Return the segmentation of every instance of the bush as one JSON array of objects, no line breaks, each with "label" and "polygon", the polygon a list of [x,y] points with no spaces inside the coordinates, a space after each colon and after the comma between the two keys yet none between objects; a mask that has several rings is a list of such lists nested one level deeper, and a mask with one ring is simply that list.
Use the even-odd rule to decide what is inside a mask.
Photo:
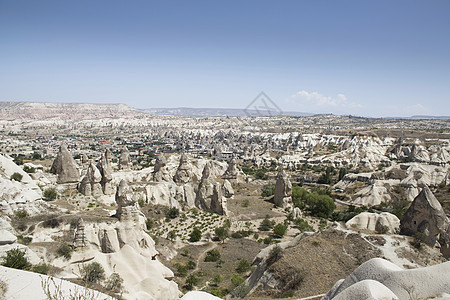
[{"label": "bush", "polygon": [[172,219],[174,219],[178,217],[179,216],[179,212],[178,208],[173,207],[169,209],[166,213],[166,217]]},{"label": "bush", "polygon": [[236,271],[241,274],[247,272],[250,268],[250,263],[249,261],[244,259],[240,259],[237,268],[236,266]]},{"label": "bush", "polygon": [[214,249],[207,252],[205,257],[204,260],[206,262],[215,262],[219,260],[220,260],[221,256],[220,252],[218,250]]},{"label": "bush", "polygon": [[282,238],[285,234],[287,230],[287,227],[283,224],[281,223],[274,226],[273,231],[276,237]]},{"label": "bush", "polygon": [[63,257],[67,260],[69,260],[71,258],[73,250],[68,244],[64,243],[59,246],[59,247],[56,251],[57,256],[62,257]]},{"label": "bush", "polygon": [[98,263],[97,262],[93,262],[89,264],[84,266],[81,271],[81,275],[83,280],[88,283],[98,283],[103,280],[104,280],[105,276],[103,267]]},{"label": "bush", "polygon": [[202,232],[196,227],[195,226],[192,232],[191,232],[189,241],[191,242],[195,242],[200,241],[202,234]]},{"label": "bush", "polygon": [[45,188],[45,192],[44,190],[43,196],[45,199],[54,200],[57,198],[57,192],[55,188],[47,188],[46,190]]},{"label": "bush", "polygon": [[185,266],[187,265],[177,264],[175,265],[177,269],[176,274],[177,272],[177,276],[181,277],[185,277],[187,275],[188,271],[187,266]]},{"label": "bush", "polygon": [[318,193],[314,192],[309,194],[309,196],[307,200],[308,209],[311,213],[314,216],[319,217],[326,218],[330,217],[336,206],[330,196],[326,195],[319,195]]},{"label": "bush", "polygon": [[314,231],[313,229],[306,220],[299,218],[295,220],[294,219],[294,223],[298,228],[301,232],[310,231]]},{"label": "bush", "polygon": [[222,281],[222,275],[220,274],[216,274],[213,279],[212,281],[214,285],[218,286]]},{"label": "bush", "polygon": [[46,228],[55,228],[59,226],[60,224],[60,220],[57,220],[59,219],[52,217],[54,218],[51,218],[47,220],[42,223],[42,226]]},{"label": "bush", "polygon": [[28,215],[27,211],[22,209],[22,210],[15,212],[15,216],[20,219],[26,218]]},{"label": "bush", "polygon": [[3,262],[2,263],[3,266],[18,269],[24,270],[28,270],[30,269],[32,265],[31,264],[25,256],[26,252],[19,249],[20,248],[16,248],[10,250],[6,252],[6,255],[2,257]]},{"label": "bush", "polygon": [[186,265],[187,269],[192,270],[196,268],[196,262],[192,261],[194,260],[189,260]]},{"label": "bush", "polygon": [[36,171],[34,167],[30,167],[26,165],[23,167],[23,170],[27,173],[35,173],[35,171]]},{"label": "bush", "polygon": [[109,278],[108,278],[106,283],[105,286],[106,289],[115,293],[121,293],[123,290],[123,278],[117,273],[112,273]]},{"label": "bush", "polygon": [[276,244],[271,250],[266,260],[267,267],[271,265],[280,259],[282,255],[282,249],[277,245]]},{"label": "bush", "polygon": [[223,226],[215,229],[215,233],[218,239],[224,242],[224,241],[228,236],[228,227]]},{"label": "bush", "polygon": [[244,282],[244,278],[243,278],[237,274],[234,274],[231,279],[232,287],[235,288]]},{"label": "bush", "polygon": [[148,230],[152,229],[154,224],[152,220],[148,218],[146,220],[146,226],[147,230]]},{"label": "bush", "polygon": [[273,183],[267,183],[269,184],[265,184],[262,188],[261,196],[264,197],[269,197],[274,195],[275,188],[275,184]]},{"label": "bush", "polygon": [[48,265],[44,263],[43,263],[36,265],[32,266],[31,271],[45,275],[47,275],[50,269]]},{"label": "bush", "polygon": [[192,274],[188,276],[185,283],[186,284],[185,286],[188,290],[192,290],[193,287],[197,284],[198,284],[199,279],[198,281],[198,278],[194,275]]},{"label": "bush", "polygon": [[13,160],[15,164],[19,165],[23,165],[23,156],[21,155],[17,155],[19,156],[16,156]]},{"label": "bush", "polygon": [[268,231],[274,227],[275,223],[275,222],[270,220],[268,215],[267,214],[265,218],[261,223],[259,229],[261,231]]},{"label": "bush", "polygon": [[20,182],[22,180],[23,176],[19,173],[16,172],[14,173],[10,176],[11,181],[12,180],[14,180]]},{"label": "bush", "polygon": [[248,199],[244,199],[241,204],[242,207],[248,207],[250,203]]}]

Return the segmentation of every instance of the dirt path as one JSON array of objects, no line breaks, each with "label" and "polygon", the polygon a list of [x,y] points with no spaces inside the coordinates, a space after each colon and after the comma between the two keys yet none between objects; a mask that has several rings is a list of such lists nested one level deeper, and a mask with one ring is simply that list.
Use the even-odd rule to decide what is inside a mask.
[{"label": "dirt path", "polygon": [[205,256],[208,251],[212,250],[217,247],[217,244],[215,243],[213,243],[210,247],[206,248],[198,257],[196,262],[196,266],[195,269],[192,270],[191,273],[194,273],[198,271],[199,269],[199,264]]}]

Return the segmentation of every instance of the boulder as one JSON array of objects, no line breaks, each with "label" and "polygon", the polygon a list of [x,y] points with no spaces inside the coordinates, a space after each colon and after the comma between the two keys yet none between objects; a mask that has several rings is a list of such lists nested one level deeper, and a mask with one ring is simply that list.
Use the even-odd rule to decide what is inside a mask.
[{"label": "boulder", "polygon": [[274,196],[274,201],[276,205],[280,206],[285,208],[286,207],[292,206],[292,197],[291,199],[292,191],[292,185],[289,179],[287,174],[286,174],[283,169],[278,175],[275,187]]},{"label": "boulder", "polygon": [[58,153],[51,167],[50,171],[58,176],[57,183],[75,183],[79,181],[79,172],[75,162],[72,156],[68,150],[65,143],[61,143]]},{"label": "boulder", "polygon": [[390,213],[384,212],[379,214],[375,213],[364,212],[357,215],[348,221],[346,223],[347,228],[355,228],[365,230],[375,231],[379,233],[399,233],[400,220],[394,215]]},{"label": "boulder", "polygon": [[292,219],[295,220],[301,218],[301,211],[298,207],[294,207],[291,211],[290,216],[291,214]]},{"label": "boulder", "polygon": [[424,240],[428,245],[433,246],[439,238],[447,233],[450,223],[441,205],[427,186],[425,186],[420,193],[414,200],[403,216],[400,222],[400,234],[411,235],[420,234]]},{"label": "boulder", "polygon": [[13,244],[17,241],[17,237],[11,233],[11,232],[4,229],[0,229],[0,246],[9,244]]}]

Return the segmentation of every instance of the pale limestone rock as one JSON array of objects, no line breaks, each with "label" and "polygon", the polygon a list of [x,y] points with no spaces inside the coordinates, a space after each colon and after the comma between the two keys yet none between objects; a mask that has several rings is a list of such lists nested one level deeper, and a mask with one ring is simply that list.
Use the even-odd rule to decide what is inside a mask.
[{"label": "pale limestone rock", "polygon": [[75,183],[79,181],[79,172],[75,162],[72,156],[68,150],[65,143],[61,143],[58,154],[53,162],[50,171],[59,176],[58,177],[57,182],[60,183]]},{"label": "pale limestone rock", "polygon": [[121,154],[119,158],[119,169],[122,170],[126,170],[130,169],[130,155],[128,150],[126,146],[122,149],[122,150]]},{"label": "pale limestone rock", "polygon": [[278,175],[275,187],[274,196],[274,201],[276,205],[283,207],[287,207],[292,206],[292,201],[291,197],[292,193],[292,185],[289,179],[287,174],[286,174],[283,169]]},{"label": "pale limestone rock", "polygon": [[105,195],[110,195],[114,194],[114,188],[112,182],[112,172],[111,157],[111,153],[108,148],[102,156],[98,164],[98,168],[102,176],[101,181],[102,190]]},{"label": "pale limestone rock", "polygon": [[84,195],[87,196],[92,196],[97,197],[103,195],[103,192],[101,184],[102,176],[100,172],[91,160],[85,175],[81,181],[78,186],[78,191]]},{"label": "pale limestone rock", "polygon": [[230,198],[234,196],[234,191],[232,186],[230,182],[226,179],[225,178],[223,185],[223,193],[226,198]]},{"label": "pale limestone rock", "polygon": [[185,184],[191,181],[192,175],[192,170],[188,162],[188,158],[186,154],[184,153],[183,153],[180,158],[180,162],[177,170],[174,176],[173,180],[178,184]]},{"label": "pale limestone rock", "polygon": [[237,165],[236,160],[235,158],[232,158],[228,165],[228,167],[224,174],[223,173],[222,178],[227,179],[236,179],[238,175],[238,171],[236,165]]}]

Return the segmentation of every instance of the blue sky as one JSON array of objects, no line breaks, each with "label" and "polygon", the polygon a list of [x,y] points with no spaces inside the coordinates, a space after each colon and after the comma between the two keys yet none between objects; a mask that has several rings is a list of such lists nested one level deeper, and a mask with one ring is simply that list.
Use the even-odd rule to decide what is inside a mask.
[{"label": "blue sky", "polygon": [[162,107],[209,107],[244,108],[263,90],[283,110],[373,116],[408,116],[416,114],[450,115],[450,1],[233,1],[59,1],[41,1],[0,0],[0,101],[28,101],[126,103],[139,108]]}]

